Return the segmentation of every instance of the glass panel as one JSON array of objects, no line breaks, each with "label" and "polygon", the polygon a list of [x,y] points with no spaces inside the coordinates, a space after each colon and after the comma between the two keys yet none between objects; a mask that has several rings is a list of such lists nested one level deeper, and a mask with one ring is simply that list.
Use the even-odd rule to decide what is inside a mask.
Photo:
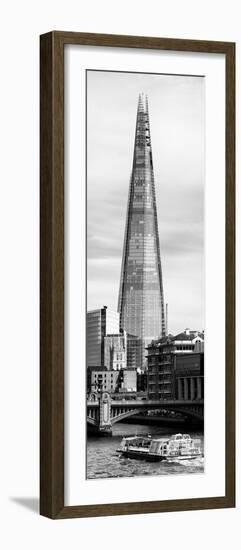
[{"label": "glass panel", "polygon": [[130,185],[127,214],[125,240],[123,253],[118,310],[120,314],[121,327],[127,331],[128,339],[128,356],[127,363],[132,364],[133,357],[136,362],[136,366],[146,370],[146,347],[151,341],[165,334],[164,300],[157,217],[150,130],[147,96],[140,95],[138,104],[133,164]]}]

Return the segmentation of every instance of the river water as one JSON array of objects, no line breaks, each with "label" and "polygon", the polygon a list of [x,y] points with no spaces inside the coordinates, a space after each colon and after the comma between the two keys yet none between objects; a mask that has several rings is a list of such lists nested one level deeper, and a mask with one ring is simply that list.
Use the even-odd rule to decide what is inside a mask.
[{"label": "river water", "polygon": [[[175,460],[172,462],[150,462],[122,457],[115,452],[119,446],[123,436],[140,435],[145,435],[150,434],[154,437],[161,437],[166,438],[179,431],[177,428],[154,426],[150,426],[118,423],[113,426],[113,432],[112,437],[98,437],[94,436],[88,437],[87,444],[87,479],[143,476],[154,475],[170,475],[198,473],[204,472],[204,458],[197,458],[193,460],[187,460],[181,461]],[[204,442],[203,432],[197,431],[191,431],[188,428],[187,432],[193,437],[200,437],[203,451]]]}]

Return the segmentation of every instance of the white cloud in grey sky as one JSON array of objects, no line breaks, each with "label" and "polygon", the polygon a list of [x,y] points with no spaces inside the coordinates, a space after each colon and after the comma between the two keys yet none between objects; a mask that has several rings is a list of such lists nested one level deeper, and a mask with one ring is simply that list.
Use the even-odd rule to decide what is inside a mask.
[{"label": "white cloud in grey sky", "polygon": [[117,305],[128,193],[132,165],[138,95],[142,92],[148,93],[154,171],[165,301],[169,303],[169,330],[176,332],[187,327],[200,329],[204,328],[204,127],[205,116],[204,109],[205,80],[201,77],[176,76],[93,71],[87,71],[87,254],[88,258],[87,285],[88,310],[107,305],[116,311]]}]

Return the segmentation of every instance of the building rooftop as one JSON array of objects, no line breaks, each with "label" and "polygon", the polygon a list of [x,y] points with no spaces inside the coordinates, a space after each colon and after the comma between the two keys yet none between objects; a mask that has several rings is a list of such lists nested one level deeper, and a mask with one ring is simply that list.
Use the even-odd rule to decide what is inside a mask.
[{"label": "building rooftop", "polygon": [[156,340],[154,340],[146,347],[150,347],[153,345],[164,345],[168,343],[170,344],[175,342],[178,341],[189,341],[189,342],[193,340],[197,337],[201,338],[204,342],[204,332],[197,331],[193,331],[189,329],[184,329],[186,330],[176,335],[169,334],[168,336],[163,336],[163,337]]},{"label": "building rooftop", "polygon": [[174,340],[180,340],[185,341],[183,340],[192,341],[194,338],[199,337],[203,339],[204,339],[204,334],[200,332],[196,331],[191,331],[188,333],[187,334],[185,330],[184,332],[180,333],[173,337],[171,338]]},{"label": "building rooftop", "polygon": [[108,310],[108,313],[113,313],[117,315],[118,315],[120,314],[116,311],[112,309],[105,305],[104,306],[94,309],[88,310],[87,313],[88,314],[99,312],[102,310]]}]

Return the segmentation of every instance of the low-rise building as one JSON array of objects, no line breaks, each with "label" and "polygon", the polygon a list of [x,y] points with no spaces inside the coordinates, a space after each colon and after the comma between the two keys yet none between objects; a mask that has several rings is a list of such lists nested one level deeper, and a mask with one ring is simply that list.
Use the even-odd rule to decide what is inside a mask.
[{"label": "low-rise building", "polygon": [[104,367],[88,367],[87,373],[87,391],[88,393],[105,391],[110,393],[114,393],[118,391],[119,385],[119,381],[120,371],[111,371]]},{"label": "low-rise building", "polygon": [[156,400],[170,400],[174,399],[185,400],[194,400],[203,399],[204,395],[204,334],[191,331],[187,334],[185,330],[184,332],[175,336],[164,337],[151,343],[147,349],[148,354],[147,357],[148,366],[147,379],[147,389],[149,399]]},{"label": "low-rise building", "polygon": [[174,366],[175,388],[175,398],[179,400],[199,400],[204,398],[204,352],[194,352],[191,354],[185,353],[174,356]]},{"label": "low-rise building", "polygon": [[113,394],[116,393],[137,393],[137,374],[135,369],[110,370],[105,367],[96,367],[88,367],[87,372],[87,394],[93,393],[108,392]]},{"label": "low-rise building", "polygon": [[202,344],[204,347],[204,332],[194,331],[187,328],[183,332],[171,337],[172,342],[175,348],[175,352],[178,353],[184,353],[182,352],[189,353],[193,352]]},{"label": "low-rise building", "polygon": [[123,369],[120,374],[119,383],[119,391],[120,393],[127,392],[136,392],[137,390],[137,373],[135,369],[129,369],[125,370]]}]

